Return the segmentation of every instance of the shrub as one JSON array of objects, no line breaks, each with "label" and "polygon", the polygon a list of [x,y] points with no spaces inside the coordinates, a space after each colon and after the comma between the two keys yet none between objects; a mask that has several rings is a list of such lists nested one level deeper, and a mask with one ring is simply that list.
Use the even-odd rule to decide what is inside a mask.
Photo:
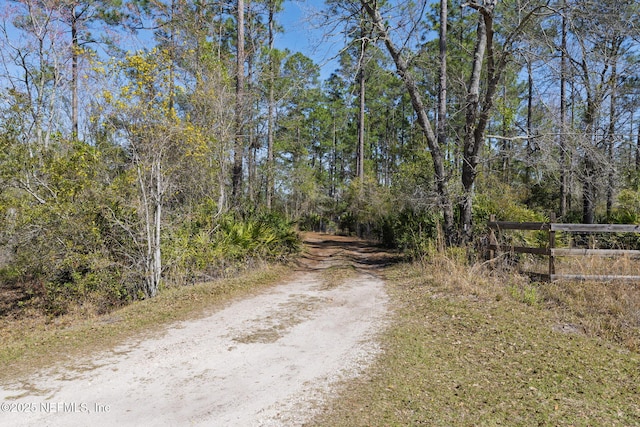
[{"label": "shrub", "polygon": [[427,210],[414,210],[410,208],[406,208],[396,213],[390,213],[382,220],[377,229],[379,238],[385,246],[398,248],[404,251],[412,258],[418,258],[431,250],[435,244],[439,231],[440,218],[439,215]]},{"label": "shrub", "polygon": [[615,223],[626,224],[636,224],[640,223],[640,192],[626,189],[619,192],[617,199],[618,203],[612,214],[612,219]]},{"label": "shrub", "polygon": [[240,269],[252,259],[281,260],[294,253],[298,252],[300,248],[299,238],[294,228],[294,223],[277,214],[254,214],[242,220],[231,214],[225,215],[215,218],[210,209],[201,206],[190,219],[173,228],[168,227],[167,236],[163,243],[163,252],[166,258],[165,264],[168,281],[177,284],[186,284],[218,277],[226,276],[230,272]]}]

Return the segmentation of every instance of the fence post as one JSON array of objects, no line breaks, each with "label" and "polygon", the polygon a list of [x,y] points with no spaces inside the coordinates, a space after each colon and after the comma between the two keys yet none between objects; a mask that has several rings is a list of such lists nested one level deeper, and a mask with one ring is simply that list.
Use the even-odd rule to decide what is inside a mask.
[{"label": "fence post", "polygon": [[553,275],[555,275],[555,262],[553,252],[554,247],[555,249],[555,231],[552,231],[552,225],[556,220],[556,216],[554,212],[550,213],[549,230],[549,267],[548,265],[549,271],[549,279],[550,281]]}]

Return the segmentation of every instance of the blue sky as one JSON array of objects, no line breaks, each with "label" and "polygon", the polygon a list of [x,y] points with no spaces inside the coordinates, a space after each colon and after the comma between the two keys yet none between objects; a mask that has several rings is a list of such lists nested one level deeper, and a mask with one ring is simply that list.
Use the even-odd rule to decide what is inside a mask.
[{"label": "blue sky", "polygon": [[294,52],[300,52],[312,59],[315,63],[321,67],[321,78],[326,79],[338,66],[338,62],[333,58],[342,46],[338,36],[329,41],[323,41],[324,30],[316,27],[317,23],[313,21],[313,12],[324,8],[324,0],[286,0],[283,5],[283,10],[276,18],[285,31],[277,35],[275,42],[277,48],[282,49],[286,48]]}]

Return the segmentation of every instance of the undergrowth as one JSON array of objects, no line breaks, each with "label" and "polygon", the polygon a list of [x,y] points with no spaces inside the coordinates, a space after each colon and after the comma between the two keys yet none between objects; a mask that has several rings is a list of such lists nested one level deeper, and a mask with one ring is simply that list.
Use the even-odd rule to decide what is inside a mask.
[{"label": "undergrowth", "polygon": [[[120,236],[111,236],[112,230],[99,232],[110,238],[99,246],[101,250],[91,250],[84,247],[60,250],[54,254],[55,262],[49,262],[37,253],[38,248],[23,249],[24,254],[0,265],[0,319],[37,315],[57,317],[82,311],[88,314],[104,314],[145,297],[141,289],[144,269],[140,264],[142,250]],[[243,271],[256,268],[266,262],[283,262],[296,255],[300,249],[301,242],[292,222],[278,214],[254,214],[239,218],[231,214],[216,216],[212,206],[203,206],[188,219],[180,222],[168,220],[163,229],[162,244],[163,279],[161,285],[164,289],[231,277]]]}]

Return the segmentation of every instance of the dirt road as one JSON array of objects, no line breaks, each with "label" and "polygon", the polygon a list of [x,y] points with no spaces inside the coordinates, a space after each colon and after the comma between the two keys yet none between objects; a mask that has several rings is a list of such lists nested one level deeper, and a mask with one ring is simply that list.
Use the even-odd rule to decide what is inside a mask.
[{"label": "dirt road", "polygon": [[386,260],[371,246],[352,239],[310,234],[307,239],[307,251],[294,278],[254,297],[235,302],[203,318],[173,325],[162,336],[127,343],[106,353],[95,355],[75,365],[42,372],[0,389],[0,426],[255,426],[300,425],[313,416],[317,404],[330,394],[337,381],[358,375],[377,354],[376,335],[382,328],[387,310],[387,298],[382,280],[375,275],[375,268]]}]

